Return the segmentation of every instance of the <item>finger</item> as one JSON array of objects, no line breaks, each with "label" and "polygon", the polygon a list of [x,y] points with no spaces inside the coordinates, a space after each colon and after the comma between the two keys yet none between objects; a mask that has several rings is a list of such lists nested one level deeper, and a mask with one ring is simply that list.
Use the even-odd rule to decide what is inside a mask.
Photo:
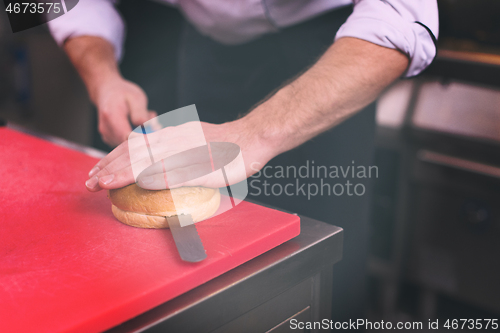
[{"label": "finger", "polygon": [[[101,170],[107,167],[111,163],[113,163],[116,159],[121,158],[124,156],[131,161],[132,164],[135,160],[139,160],[147,155],[147,149],[144,138],[142,134],[136,136],[130,135],[128,140],[124,142],[117,147],[111,152],[97,163],[96,166]],[[139,153],[143,152],[143,154]],[[143,151],[146,150],[146,152]]]},{"label": "finger", "polygon": [[[94,176],[100,171],[104,169],[111,163],[122,156],[127,156],[128,159],[130,159],[129,155],[130,150],[134,151],[140,146],[144,144],[144,139],[142,134],[133,135],[136,133],[132,131],[127,141],[125,141],[122,143],[103,158],[90,170],[89,174],[89,178]],[[136,155],[132,155],[136,159],[140,159]]]},{"label": "finger", "polygon": [[129,123],[127,115],[128,113],[128,109],[127,104],[123,102],[120,102],[111,106],[103,108],[99,110],[99,131],[104,141],[112,146],[116,146],[125,141],[132,129]]},{"label": "finger", "polygon": [[101,168],[101,170],[96,174],[99,178],[116,172],[127,167],[131,166],[130,158],[129,157],[128,152],[126,153],[121,155],[116,158],[108,163],[108,164]]},{"label": "finger", "polygon": [[[107,155],[103,158],[90,170],[89,174],[89,178],[94,176],[98,174],[102,170],[109,168],[110,164],[115,162],[118,158],[120,160],[125,159],[130,160],[129,153],[130,149],[129,148],[137,145],[135,139],[128,140],[124,142],[114,149]],[[114,170],[117,168],[113,168],[109,170]],[[124,163],[119,162],[122,164]]]},{"label": "finger", "polygon": [[[95,176],[99,178],[113,174],[120,170],[131,167],[133,172],[133,176],[137,177],[141,172],[152,164],[150,155],[145,142],[144,136],[141,134],[135,137],[130,136],[130,139],[122,144],[105,157],[94,166],[89,174],[90,179]],[[86,187],[90,190],[99,190],[98,186],[99,182],[95,180],[91,181],[89,180]],[[175,153],[167,150],[157,158],[166,157]],[[135,178],[129,180],[129,183],[133,183]]]},{"label": "finger", "polygon": [[[146,168],[151,165],[149,157],[144,158],[134,164],[131,164],[127,154],[118,157],[101,170],[100,170],[86,182],[86,186],[89,191],[98,191],[104,188],[119,188],[134,183],[136,175]],[[101,187],[104,183],[105,187]]]},{"label": "finger", "polygon": [[[123,169],[132,170],[131,176],[127,180],[128,184],[119,183],[122,185],[127,185],[133,183],[138,175],[145,169],[150,166],[152,163],[149,155],[147,149],[142,149],[142,147],[137,147],[134,149],[130,149],[134,144],[133,139],[121,145],[97,164],[92,170],[91,178],[95,176],[99,179],[112,175],[118,173],[123,173]],[[97,188],[92,188],[100,184],[94,180],[87,183],[88,190],[100,190]]]},{"label": "finger", "polygon": [[145,169],[151,165],[151,162],[148,156],[140,160],[136,160],[133,164],[128,158],[128,156],[122,155],[96,174],[100,178],[108,175],[115,174],[119,172],[124,169],[132,169],[133,178],[131,179],[131,183],[135,181],[135,177],[136,177]]},{"label": "finger", "polygon": [[[144,139],[142,133],[137,133],[130,130],[127,140],[123,140],[123,142],[110,153],[100,161],[93,167],[89,173],[89,177],[91,177],[104,168],[112,161],[121,155],[128,153],[129,149],[129,146],[133,148],[140,145],[144,143]],[[100,132],[104,134],[109,142],[114,142],[109,134],[113,130],[108,130],[107,128],[101,129],[100,127]],[[107,114],[102,116],[102,120],[100,120],[100,126],[107,126],[109,117]],[[120,123],[127,128],[123,134],[131,128],[127,121]],[[126,119],[124,118],[120,118],[121,120]]]},{"label": "finger", "polygon": [[101,134],[103,141],[112,147],[115,147],[122,143],[126,140],[128,134],[131,130],[130,124],[126,121],[122,121],[123,118],[116,117],[114,120],[107,120],[103,121],[103,124],[99,126],[99,130]]},{"label": "finger", "polygon": [[113,147],[115,147],[126,141],[129,135],[132,131],[130,124],[125,117],[117,117],[113,122],[109,123],[110,128],[111,136],[108,140],[108,145],[109,144]]},{"label": "finger", "polygon": [[98,183],[99,183],[99,179],[98,176],[93,176],[90,178],[85,183],[86,187],[88,191],[95,192],[101,190]]},{"label": "finger", "polygon": [[130,117],[130,121],[135,125],[140,125],[151,119],[150,114],[147,108],[147,98],[145,94],[141,92],[142,93],[135,93],[127,95],[127,103],[130,111],[129,115]]},{"label": "finger", "polygon": [[[138,167],[136,165],[132,166],[126,158],[122,156],[111,163],[104,169],[99,171],[96,175],[92,177],[86,182],[86,186],[89,191],[94,192],[103,189],[108,189],[124,187],[135,182],[134,169]],[[150,163],[149,159],[145,159],[142,161],[143,165],[139,166],[140,170],[146,168]]]},{"label": "finger", "polygon": [[89,173],[89,178],[94,176],[95,175],[113,161],[123,155],[128,154],[128,141],[124,142],[114,149],[107,155],[103,158],[93,167]]},{"label": "finger", "polygon": [[103,177],[99,177],[98,180],[99,181],[98,186],[102,189],[111,189],[120,188],[128,185],[134,183],[134,178],[132,168],[129,166],[125,168],[114,172]]}]

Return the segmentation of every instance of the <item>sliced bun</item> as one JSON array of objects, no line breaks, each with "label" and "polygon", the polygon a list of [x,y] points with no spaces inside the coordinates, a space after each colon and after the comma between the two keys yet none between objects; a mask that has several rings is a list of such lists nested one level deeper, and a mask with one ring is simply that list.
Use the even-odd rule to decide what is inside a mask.
[{"label": "sliced bun", "polygon": [[168,222],[166,218],[161,216],[154,216],[136,213],[122,210],[114,205],[112,205],[112,211],[114,216],[120,221],[125,224],[136,227],[143,228],[168,228]]},{"label": "sliced bun", "polygon": [[[165,217],[190,214],[195,222],[201,221],[210,217],[216,212],[220,204],[220,194],[218,189],[199,187],[183,187],[170,190],[161,190],[157,191],[147,190],[141,188],[135,184],[118,189],[108,190],[108,196],[112,203],[112,211],[114,215],[119,221],[132,226],[144,228],[168,228],[168,223]],[[175,204],[172,198],[172,194],[175,199]]]}]

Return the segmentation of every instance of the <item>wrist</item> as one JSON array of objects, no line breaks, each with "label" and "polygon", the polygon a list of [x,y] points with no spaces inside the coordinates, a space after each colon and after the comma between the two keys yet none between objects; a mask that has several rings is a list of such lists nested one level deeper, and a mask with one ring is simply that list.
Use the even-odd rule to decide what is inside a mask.
[{"label": "wrist", "polygon": [[[246,131],[252,133],[255,141],[261,143],[265,148],[273,157],[294,148],[295,131],[291,130],[294,126],[292,123],[294,119],[288,116],[291,111],[290,98],[289,93],[284,89],[287,87],[281,89],[269,99],[259,105],[244,117],[237,120]],[[287,109],[287,113],[282,111]]]},{"label": "wrist", "polygon": [[228,142],[237,143],[241,150],[242,150],[243,158],[247,167],[247,176],[252,175],[256,170],[254,166],[262,167],[270,160],[281,153],[277,139],[273,137],[272,140],[269,134],[262,130],[262,121],[259,123],[255,117],[248,117],[248,115],[244,117],[222,125],[228,127],[223,129],[226,134],[224,139]]}]

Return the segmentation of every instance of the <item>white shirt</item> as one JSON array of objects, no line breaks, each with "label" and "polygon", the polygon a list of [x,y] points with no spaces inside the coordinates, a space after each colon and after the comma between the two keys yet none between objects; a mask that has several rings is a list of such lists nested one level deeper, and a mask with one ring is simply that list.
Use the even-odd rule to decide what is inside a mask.
[{"label": "white shirt", "polygon": [[[386,47],[399,50],[409,57],[410,64],[405,76],[415,76],[431,63],[436,53],[436,48],[430,32],[438,38],[438,15],[437,0],[235,0],[156,0],[164,3],[178,7],[187,19],[203,34],[225,44],[237,44],[247,42],[268,33],[276,32],[283,28],[302,22],[328,11],[348,5],[354,4],[353,12],[337,33],[335,39],[346,37],[354,37]],[[106,39],[114,46],[116,57],[121,58],[124,36],[124,23],[114,6],[114,0],[80,0],[78,4],[69,12],[49,22],[50,31],[59,45],[69,38],[85,35],[97,36]]]}]

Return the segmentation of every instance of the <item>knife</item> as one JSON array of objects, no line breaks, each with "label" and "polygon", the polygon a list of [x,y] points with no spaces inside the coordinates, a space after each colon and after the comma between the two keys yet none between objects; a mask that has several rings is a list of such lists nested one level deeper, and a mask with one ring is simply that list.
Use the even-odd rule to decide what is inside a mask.
[{"label": "knife", "polygon": [[[204,260],[207,256],[204,248],[191,215],[182,215],[182,224],[178,216],[164,217],[166,218],[176,246],[182,260],[189,262],[198,262]],[[155,161],[151,149],[147,135],[152,130],[141,124],[141,128],[149,155],[151,160],[151,164],[154,165]],[[167,184],[165,180],[165,188],[168,188]],[[163,160],[161,160],[164,170]]]},{"label": "knife", "polygon": [[201,240],[198,233],[195,225],[192,219],[191,215],[182,215],[182,221],[184,226],[182,226],[178,216],[166,217],[175,243],[178,251],[182,260],[189,262],[198,262],[204,260],[207,256]]}]

